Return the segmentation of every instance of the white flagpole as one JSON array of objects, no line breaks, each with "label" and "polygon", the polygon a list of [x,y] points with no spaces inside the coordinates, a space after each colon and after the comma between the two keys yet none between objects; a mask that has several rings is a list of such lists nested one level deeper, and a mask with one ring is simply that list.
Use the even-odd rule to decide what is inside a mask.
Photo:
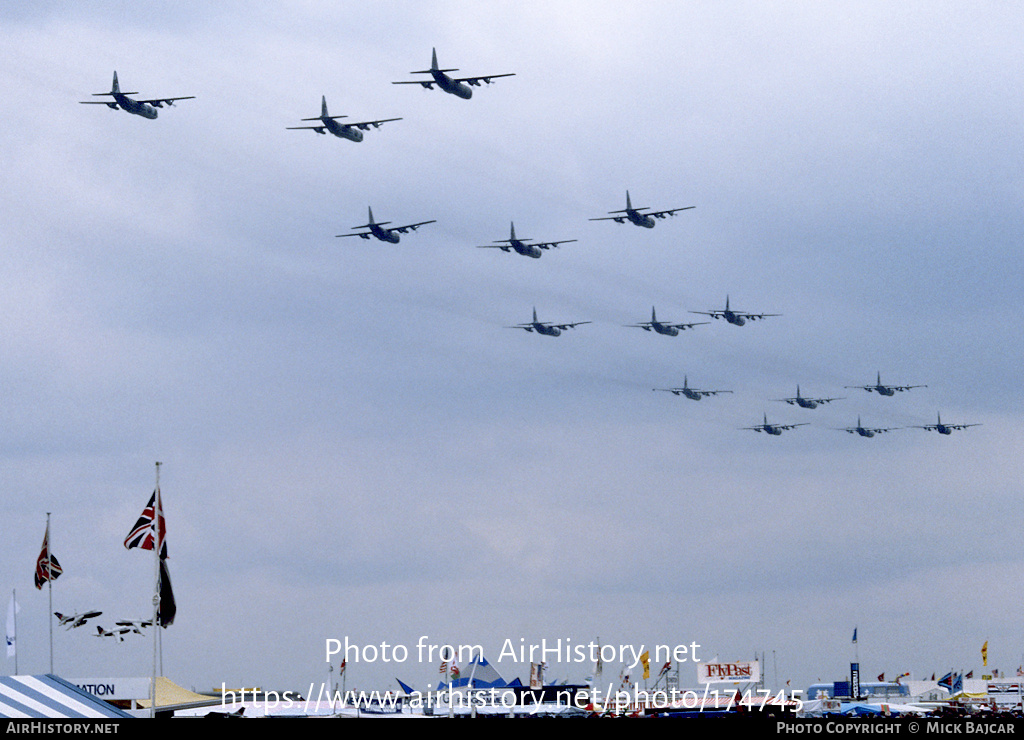
[{"label": "white flagpole", "polygon": [[50,673],[54,674],[53,655],[53,623],[52,590],[53,579],[52,570],[52,546],[50,540],[50,512],[47,512],[46,539],[46,557],[45,570],[47,575],[49,604],[48,620],[49,624],[50,667]]},{"label": "white flagpole", "polygon": [[160,597],[160,551],[162,543],[161,520],[161,508],[159,476],[161,463],[156,461],[156,485],[154,499],[154,528],[155,540],[154,545],[155,561],[155,591],[153,597],[153,621],[154,631],[153,654],[153,666],[150,697],[150,718],[155,717],[158,641],[159,629],[158,616]]},{"label": "white flagpole", "polygon": [[12,604],[11,608],[12,612],[14,647],[15,669],[14,673],[18,676],[18,662],[17,639],[17,622],[16,617],[18,609],[16,598],[16,590],[12,588]]}]

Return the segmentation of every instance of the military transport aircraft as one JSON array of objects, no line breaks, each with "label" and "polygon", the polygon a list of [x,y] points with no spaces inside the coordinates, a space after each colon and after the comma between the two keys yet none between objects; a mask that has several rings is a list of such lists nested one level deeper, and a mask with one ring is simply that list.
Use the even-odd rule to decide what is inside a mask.
[{"label": "military transport aircraft", "polygon": [[841,398],[809,398],[801,396],[799,385],[797,385],[796,392],[796,396],[791,398],[775,399],[774,400],[788,403],[791,405],[797,405],[803,408],[810,409],[814,409],[821,405],[837,400],[844,400]]},{"label": "military transport aircraft", "polygon": [[897,429],[899,428],[865,428],[862,424],[859,415],[856,426],[843,429],[843,431],[853,434],[857,434],[863,437],[870,438],[878,434],[886,433]]},{"label": "military transport aircraft", "polygon": [[789,430],[802,425],[806,425],[806,423],[788,424],[790,425],[768,424],[765,413],[763,424],[744,428],[746,430],[752,430],[758,432],[765,432],[770,435],[780,436],[784,430]]},{"label": "military transport aircraft", "polygon": [[337,119],[346,118],[346,115],[334,116],[329,116],[325,96],[322,96],[322,111],[319,117],[300,119],[304,121],[320,121],[319,125],[292,127],[285,127],[289,130],[313,130],[320,134],[330,133],[340,138],[344,138],[358,143],[363,140],[363,131],[369,130],[369,127],[378,128],[384,123],[403,119],[399,118],[383,119],[378,120],[343,124],[338,122]]},{"label": "military transport aircraft", "polygon": [[129,95],[137,95],[137,92],[124,92],[120,90],[116,71],[114,71],[111,92],[95,93],[94,96],[112,96],[114,101],[79,101],[83,104],[105,105],[114,110],[120,108],[124,111],[150,119],[156,119],[158,115],[158,109],[165,105],[172,106],[175,101],[189,99],[194,99],[194,96],[175,97],[140,100],[134,100],[127,97]]},{"label": "military transport aircraft", "polygon": [[966,428],[981,425],[977,423],[967,424],[946,424],[942,423],[940,414],[937,414],[937,423],[933,425],[917,425],[913,427],[931,431],[936,431],[944,435],[950,435],[952,431],[965,429]]},{"label": "military transport aircraft", "polygon": [[430,69],[410,72],[410,74],[431,74],[432,80],[395,81],[393,84],[417,84],[431,90],[435,84],[443,91],[457,96],[464,99],[470,99],[472,95],[471,86],[478,86],[482,83],[490,84],[493,79],[510,76],[514,76],[514,73],[509,73],[471,77],[455,78],[450,77],[445,73],[457,71],[456,69],[439,69],[437,61],[436,48],[432,50],[432,61]]},{"label": "military transport aircraft", "polygon": [[859,388],[870,392],[874,391],[883,396],[894,396],[896,392],[903,392],[915,388],[928,387],[925,385],[915,385],[895,386],[883,385],[880,380],[880,371],[877,376],[876,384],[872,385],[858,386],[846,386],[846,388]]},{"label": "military transport aircraft", "polygon": [[747,320],[752,321],[760,320],[769,317],[779,316],[781,314],[755,314],[736,312],[730,309],[729,304],[729,297],[727,296],[725,310],[699,311],[691,311],[691,313],[701,314],[710,316],[714,319],[724,318],[729,323],[739,326],[743,326]]},{"label": "military transport aircraft", "polygon": [[669,216],[673,216],[678,212],[695,208],[695,206],[686,207],[647,213],[641,213],[641,211],[650,210],[646,207],[634,208],[631,204],[630,193],[626,190],[626,209],[611,211],[610,214],[623,214],[590,219],[591,221],[608,220],[613,220],[619,223],[625,223],[627,220],[635,225],[647,228],[654,228],[656,219],[663,219]]},{"label": "military transport aircraft", "polygon": [[665,391],[670,392],[676,395],[682,395],[691,400],[699,401],[702,397],[715,395],[723,393],[732,393],[732,390],[716,390],[712,391],[706,390],[694,389],[688,388],[688,383],[687,376],[684,375],[684,386],[680,388],[656,388],[651,390],[658,391]]},{"label": "military transport aircraft", "polygon": [[90,611],[79,614],[73,615],[64,615],[58,612],[53,613],[58,619],[58,625],[63,626],[67,625],[67,629],[75,628],[84,625],[87,620],[101,615],[102,611]]},{"label": "military transport aircraft", "polygon": [[680,332],[710,322],[684,323],[671,323],[659,322],[656,318],[655,308],[652,306],[652,317],[650,322],[644,322],[632,325],[624,325],[630,328],[641,328],[647,331],[654,331],[660,334],[668,336],[677,336]]},{"label": "military transport aircraft", "polygon": [[477,246],[477,248],[495,248],[507,252],[513,250],[522,255],[534,258],[540,258],[543,250],[554,248],[563,243],[569,243],[577,241],[577,239],[534,243],[528,243],[529,239],[517,238],[514,227],[514,221],[511,224],[510,239],[496,240],[494,244]]},{"label": "military transport aircraft", "polygon": [[573,328],[580,325],[592,323],[589,321],[560,324],[555,324],[548,322],[539,322],[537,319],[537,313],[534,306],[533,313],[533,320],[529,323],[506,327],[507,328],[521,328],[528,332],[537,332],[538,334],[557,337],[565,330]]},{"label": "military transport aircraft", "polygon": [[369,231],[337,235],[337,237],[346,237],[357,236],[367,240],[372,236],[379,240],[395,244],[399,243],[401,234],[417,230],[420,226],[437,222],[432,220],[391,228],[383,228],[391,222],[375,222],[372,212],[372,208],[368,206],[368,224],[352,227],[359,229],[369,229]]}]

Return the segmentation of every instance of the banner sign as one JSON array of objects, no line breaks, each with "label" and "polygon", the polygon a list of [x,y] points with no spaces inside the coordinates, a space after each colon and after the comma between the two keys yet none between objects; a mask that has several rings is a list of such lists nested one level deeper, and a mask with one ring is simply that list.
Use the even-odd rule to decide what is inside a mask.
[{"label": "banner sign", "polygon": [[759,661],[748,661],[744,662],[718,663],[698,663],[698,682],[702,684],[722,682],[758,682],[760,678],[760,666]]}]

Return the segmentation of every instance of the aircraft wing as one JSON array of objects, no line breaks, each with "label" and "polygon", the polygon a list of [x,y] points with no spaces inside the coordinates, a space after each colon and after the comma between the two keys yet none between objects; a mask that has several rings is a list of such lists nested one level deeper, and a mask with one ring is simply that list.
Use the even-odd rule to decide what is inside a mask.
[{"label": "aircraft wing", "polygon": [[593,322],[587,321],[582,321],[584,322],[579,322],[563,324],[548,324],[549,326],[553,326],[559,329],[564,330],[574,328],[577,326],[591,323]]},{"label": "aircraft wing", "polygon": [[623,215],[618,216],[610,216],[594,218],[588,219],[591,221],[607,220],[611,220],[615,221],[619,223],[623,223],[627,220],[627,216]]},{"label": "aircraft wing", "polygon": [[161,98],[155,99],[139,100],[134,102],[146,103],[158,108],[164,105],[172,106],[175,101],[190,99],[194,99],[195,96],[184,96],[182,97]]},{"label": "aircraft wing", "polygon": [[705,325],[711,322],[698,322],[694,323],[680,323],[664,324],[662,325],[681,330],[685,330],[690,329],[698,325]]},{"label": "aircraft wing", "polygon": [[[318,133],[322,134],[326,133],[326,128],[322,125],[318,126],[308,126],[286,127],[287,130],[314,130]],[[318,119],[312,119],[315,120],[320,120]]]},{"label": "aircraft wing", "polygon": [[393,228],[392,231],[396,231],[400,233],[406,233],[410,230],[414,231],[420,226],[436,222],[436,220],[428,220],[430,221],[421,222]]},{"label": "aircraft wing", "polygon": [[556,248],[559,244],[577,242],[576,238],[571,240],[566,240],[547,242],[534,243],[530,245],[542,249]]},{"label": "aircraft wing", "polygon": [[390,119],[382,119],[373,121],[361,122],[356,122],[348,124],[347,125],[363,130],[369,130],[369,127],[378,128],[383,124],[387,122],[401,120],[401,118],[392,118]]},{"label": "aircraft wing", "polygon": [[752,321],[760,320],[769,317],[780,316],[780,314],[752,314],[734,312],[739,316],[747,320]]},{"label": "aircraft wing", "polygon": [[372,234],[368,232],[352,232],[354,233],[336,235],[336,237],[341,238],[354,236],[358,236],[364,239],[369,239]]},{"label": "aircraft wing", "polygon": [[[660,211],[655,211],[644,215],[650,216],[656,218],[662,219],[668,216],[672,216],[679,212],[695,208],[695,206],[686,207]],[[635,209],[639,211],[644,209]]]},{"label": "aircraft wing", "polygon": [[454,82],[460,82],[465,83],[471,86],[479,86],[481,82],[487,84],[491,84],[491,80],[503,77],[514,76],[515,73],[503,73],[505,74],[489,75],[472,77],[458,78],[454,78]]},{"label": "aircraft wing", "polygon": [[907,385],[905,386],[882,386],[898,392],[903,392],[915,388],[928,387],[925,385]]}]

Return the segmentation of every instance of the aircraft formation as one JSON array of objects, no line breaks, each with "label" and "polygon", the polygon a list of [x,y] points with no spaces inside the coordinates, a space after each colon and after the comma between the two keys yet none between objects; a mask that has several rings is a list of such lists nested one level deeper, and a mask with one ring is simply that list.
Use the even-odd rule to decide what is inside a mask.
[{"label": "aircraft formation", "polygon": [[[457,69],[439,67],[436,48],[432,52],[430,68],[409,73],[415,75],[430,75],[423,79],[394,81],[394,85],[419,85],[428,90],[437,89],[465,100],[472,99],[473,88],[491,84],[496,79],[514,76],[512,72],[459,78],[449,75]],[[398,117],[344,123],[345,115],[330,115],[324,94],[319,116],[301,119],[306,125],[285,127],[289,130],[311,130],[322,135],[329,134],[355,142],[363,141],[363,132],[379,128],[386,123],[403,120]],[[121,91],[115,70],[110,92],[92,94],[112,99],[99,101],[79,101],[85,104],[104,105],[150,119],[157,119],[157,109],[194,96],[135,99],[128,97],[139,93]],[[609,211],[608,215],[589,219],[593,221],[614,221],[620,224],[630,223],[645,229],[653,229],[657,222],[696,207],[692,205],[660,210],[633,206],[630,192],[627,188],[625,208]],[[401,236],[437,221],[432,219],[392,227],[390,221],[375,221],[372,208],[367,207],[367,223],[352,227],[356,232],[335,235],[340,238],[355,237],[398,245]],[[509,237],[476,247],[482,249],[495,249],[537,259],[548,251],[579,240],[575,239],[535,241],[517,236],[514,222],[510,222]],[[689,312],[740,327],[782,314],[739,311],[731,308],[728,293],[723,309],[693,310]],[[539,321],[535,305],[531,321],[506,327],[550,337],[560,337],[566,330],[593,323],[587,320],[561,323]],[[668,322],[659,320],[652,306],[651,321],[623,325],[670,337],[712,322]],[[774,399],[809,411],[845,398],[803,396],[797,383],[796,396]],[[874,384],[844,386],[888,397],[927,385],[883,385],[879,371]],[[681,387],[653,388],[694,400],[722,394],[733,394],[733,390],[705,390],[689,387],[687,375]],[[770,423],[765,412],[761,423],[741,428],[776,436],[801,426],[807,426],[810,422]],[[936,423],[910,426],[946,435],[978,424],[971,423],[944,424],[938,414]],[[856,425],[840,430],[867,438],[896,430],[901,427],[864,427],[859,416]],[[120,622],[116,630],[98,630],[99,636],[120,636],[146,625]],[[62,619],[75,620],[70,627],[79,626],[100,612],[92,612]]]}]

